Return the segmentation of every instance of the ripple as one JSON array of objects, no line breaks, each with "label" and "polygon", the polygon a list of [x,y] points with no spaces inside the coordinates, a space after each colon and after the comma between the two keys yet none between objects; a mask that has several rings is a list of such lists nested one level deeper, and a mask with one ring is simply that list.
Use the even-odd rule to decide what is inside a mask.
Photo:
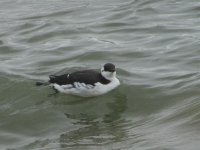
[{"label": "ripple", "polygon": [[[115,149],[199,149],[199,143],[199,90],[200,85],[199,62],[199,3],[195,1],[177,1],[173,0],[165,1],[138,0],[124,1],[117,0],[75,1],[52,0],[39,2],[19,0],[15,2],[9,1],[0,2],[1,13],[0,36],[0,83],[0,114],[1,118],[0,129],[0,143],[4,149]],[[35,87],[35,80],[47,80],[49,74],[61,74],[65,72],[83,69],[99,69],[106,61],[116,64],[118,77],[121,83],[120,87],[105,95],[89,99],[84,99],[62,94],[49,96],[53,91],[48,87]]]}]

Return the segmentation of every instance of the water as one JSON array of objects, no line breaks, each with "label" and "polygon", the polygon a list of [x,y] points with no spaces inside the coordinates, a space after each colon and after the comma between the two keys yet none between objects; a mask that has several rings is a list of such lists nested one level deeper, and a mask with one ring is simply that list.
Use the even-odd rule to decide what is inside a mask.
[{"label": "water", "polygon": [[[69,149],[74,150],[80,149],[87,150],[120,150],[197,150],[200,146],[200,95],[199,91],[200,83],[200,75],[199,71],[200,63],[200,17],[200,2],[193,0],[170,0],[166,1],[150,0],[81,0],[47,0],[40,1],[22,0],[1,0],[0,5],[0,106],[0,149],[19,150],[30,150],[34,149],[57,150]],[[119,88],[105,95],[94,98],[82,98],[59,94],[51,97],[53,90],[48,87],[35,87],[35,80],[47,80],[48,75],[63,70],[90,68],[99,68],[106,62],[112,62],[117,65],[118,76],[122,84]]]}]

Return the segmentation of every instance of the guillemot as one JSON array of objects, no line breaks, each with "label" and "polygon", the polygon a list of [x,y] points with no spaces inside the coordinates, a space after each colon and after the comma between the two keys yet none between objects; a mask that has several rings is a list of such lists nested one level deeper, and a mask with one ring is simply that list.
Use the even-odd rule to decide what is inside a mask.
[{"label": "guillemot", "polygon": [[100,72],[99,72],[95,70],[86,70],[78,71],[61,75],[57,76],[55,75],[51,75],[50,74],[48,83],[57,91],[63,93],[79,96],[84,97],[92,97],[101,95],[106,93],[114,89],[120,85],[120,81],[116,78],[116,72],[115,65],[111,63],[107,63],[101,68]]}]

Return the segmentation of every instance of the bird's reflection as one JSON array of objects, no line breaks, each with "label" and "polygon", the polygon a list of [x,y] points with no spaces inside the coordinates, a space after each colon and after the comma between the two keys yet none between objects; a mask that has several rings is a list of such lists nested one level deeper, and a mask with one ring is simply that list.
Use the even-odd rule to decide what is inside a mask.
[{"label": "bird's reflection", "polygon": [[98,114],[88,114],[84,113],[76,114],[69,114],[67,113],[65,114],[68,119],[73,119],[74,121],[74,125],[80,126],[79,127],[79,128],[75,130],[68,132],[65,133],[60,136],[60,145],[62,148],[74,146],[93,146],[97,145],[106,144],[119,141],[126,137],[126,131],[124,128],[123,124],[125,124],[126,120],[121,116],[124,111],[126,110],[127,106],[127,100],[126,96],[120,93],[114,93],[116,94],[112,97],[112,101],[107,103],[106,105],[109,110],[109,112],[102,115],[103,116],[98,116]]}]

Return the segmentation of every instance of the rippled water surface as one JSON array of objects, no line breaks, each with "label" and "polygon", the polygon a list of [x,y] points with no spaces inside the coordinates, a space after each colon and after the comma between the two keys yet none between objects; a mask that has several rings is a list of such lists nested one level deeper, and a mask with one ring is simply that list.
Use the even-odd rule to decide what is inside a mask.
[{"label": "rippled water surface", "polygon": [[[104,150],[197,150],[200,146],[200,71],[200,2],[196,0],[68,0],[44,0],[40,1],[26,0],[0,0],[0,109],[0,149],[19,150],[30,150],[34,149],[51,150]],[[49,74],[65,70],[90,68],[96,69],[106,62],[111,62],[117,65],[117,73],[121,83],[120,87],[105,95],[93,98],[81,98],[62,94],[52,95],[53,91],[50,87],[35,87],[36,80],[47,80]]]}]

